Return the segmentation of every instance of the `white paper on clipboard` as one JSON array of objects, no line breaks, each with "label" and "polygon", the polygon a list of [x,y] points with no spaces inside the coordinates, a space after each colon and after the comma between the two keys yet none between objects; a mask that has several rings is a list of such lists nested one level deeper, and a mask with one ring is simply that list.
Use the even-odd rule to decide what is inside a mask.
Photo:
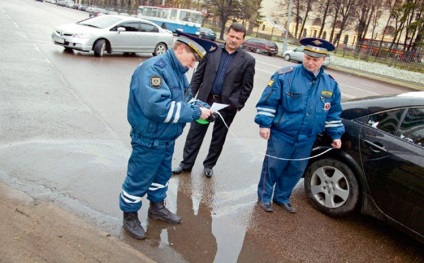
[{"label": "white paper on clipboard", "polygon": [[211,107],[211,110],[215,112],[216,112],[229,106],[230,105],[226,104],[218,103],[214,102]]}]

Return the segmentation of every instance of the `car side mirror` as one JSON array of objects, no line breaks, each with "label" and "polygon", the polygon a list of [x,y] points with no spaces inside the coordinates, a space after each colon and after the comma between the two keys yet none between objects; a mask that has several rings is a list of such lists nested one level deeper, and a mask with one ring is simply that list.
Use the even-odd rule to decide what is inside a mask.
[{"label": "car side mirror", "polygon": [[122,31],[126,31],[127,30],[123,27],[119,27],[117,28],[118,34]]}]

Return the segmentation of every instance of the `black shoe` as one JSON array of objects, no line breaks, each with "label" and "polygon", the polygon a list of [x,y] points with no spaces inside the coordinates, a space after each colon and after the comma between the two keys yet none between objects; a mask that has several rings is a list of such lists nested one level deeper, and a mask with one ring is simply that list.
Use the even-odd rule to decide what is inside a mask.
[{"label": "black shoe", "polygon": [[259,206],[264,210],[267,212],[273,212],[273,208],[271,203],[269,201],[268,203],[264,202],[258,201]]},{"label": "black shoe", "polygon": [[209,178],[213,176],[213,172],[214,173],[212,168],[206,168],[205,166],[204,171],[205,176]]},{"label": "black shoe", "polygon": [[293,214],[297,212],[297,210],[289,203],[276,203],[280,206],[285,210],[288,212]]},{"label": "black shoe", "polygon": [[149,218],[162,220],[169,223],[174,224],[179,224],[181,221],[181,217],[173,213],[167,209],[164,205],[164,201],[160,202],[150,202],[150,206],[148,212],[148,214]]},{"label": "black shoe", "polygon": [[134,238],[142,240],[146,238],[146,234],[144,229],[142,227],[140,221],[139,221],[137,212],[124,212],[123,215],[123,228]]},{"label": "black shoe", "polygon": [[189,168],[185,169],[180,166],[179,166],[171,171],[173,172],[171,173],[176,174],[187,173],[192,171],[192,168]]}]

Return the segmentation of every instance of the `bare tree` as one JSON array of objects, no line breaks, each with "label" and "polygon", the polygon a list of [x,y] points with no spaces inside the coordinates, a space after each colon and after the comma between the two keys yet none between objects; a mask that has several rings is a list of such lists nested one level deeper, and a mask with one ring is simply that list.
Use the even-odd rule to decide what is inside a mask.
[{"label": "bare tree", "polygon": [[[337,45],[339,43],[341,36],[343,32],[354,18],[354,11],[356,3],[357,0],[335,0],[335,6],[338,10],[337,11],[341,19],[339,24],[336,19],[336,21],[337,25],[340,29],[333,42]],[[337,20],[337,15],[336,18]]]},{"label": "bare tree", "polygon": [[239,4],[241,3],[237,0],[208,0],[207,3],[208,8],[213,11],[213,13],[219,16],[220,20],[220,40],[224,40],[223,39],[225,32],[225,26],[228,20],[233,16],[237,17],[239,13],[240,8]]},{"label": "bare tree", "polygon": [[259,11],[261,7],[262,0],[245,0],[240,2],[240,18],[244,20],[248,20],[247,34],[251,34],[253,31],[254,27],[259,25],[263,17],[260,13]]},{"label": "bare tree", "polygon": [[416,20],[411,26],[413,29],[416,36],[415,39],[411,38],[412,44],[411,46],[412,50],[417,51],[421,48],[421,52],[424,48],[424,0],[419,0],[421,1],[417,1],[416,8],[415,7],[416,13]]},{"label": "bare tree", "polygon": [[330,8],[333,1],[334,0],[318,0],[317,11],[319,12],[321,19],[321,26],[319,32],[318,37],[321,38],[324,30],[325,28],[326,20],[331,10]]},{"label": "bare tree", "polygon": [[309,14],[312,10],[312,3],[316,3],[311,1],[313,0],[304,0],[304,5],[302,9],[305,11],[303,16],[301,28],[299,33],[298,38],[301,38],[303,30],[304,30],[305,24],[308,18]]}]

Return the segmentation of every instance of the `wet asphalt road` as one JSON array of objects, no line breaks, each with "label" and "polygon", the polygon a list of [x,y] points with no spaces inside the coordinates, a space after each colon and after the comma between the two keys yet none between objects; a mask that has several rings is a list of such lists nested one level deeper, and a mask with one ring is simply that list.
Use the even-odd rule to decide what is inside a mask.
[{"label": "wet asphalt road", "polygon": [[[0,4],[1,24],[0,55],[0,180],[39,199],[50,200],[108,231],[158,262],[424,262],[424,254],[421,244],[382,222],[366,216],[358,215],[337,219],[327,217],[313,209],[306,198],[301,180],[293,195],[292,203],[300,211],[292,216],[277,207],[271,215],[256,207],[256,188],[266,143],[258,135],[258,128],[253,122],[254,106],[270,76],[279,67],[291,64],[280,59],[256,55],[257,65],[255,88],[247,105],[236,117],[212,179],[203,177],[201,163],[206,154],[206,146],[201,149],[198,162],[191,173],[172,177],[169,186],[167,206],[183,217],[182,224],[175,226],[147,219],[145,207],[140,212],[141,221],[149,233],[146,241],[137,241],[123,233],[121,226],[121,212],[118,207],[118,195],[126,170],[126,163],[130,153],[129,126],[126,121],[126,106],[130,76],[137,65],[150,55],[125,56],[120,54],[96,58],[91,54],[75,52],[66,54],[62,48],[51,44],[50,35],[55,26],[80,20],[89,16],[86,13],[32,0],[2,0]],[[359,97],[374,93],[397,93],[398,87],[345,75],[337,72],[330,72],[340,83],[345,98]],[[179,164],[186,132],[176,142],[174,165]],[[209,133],[205,143],[211,138]]]}]

